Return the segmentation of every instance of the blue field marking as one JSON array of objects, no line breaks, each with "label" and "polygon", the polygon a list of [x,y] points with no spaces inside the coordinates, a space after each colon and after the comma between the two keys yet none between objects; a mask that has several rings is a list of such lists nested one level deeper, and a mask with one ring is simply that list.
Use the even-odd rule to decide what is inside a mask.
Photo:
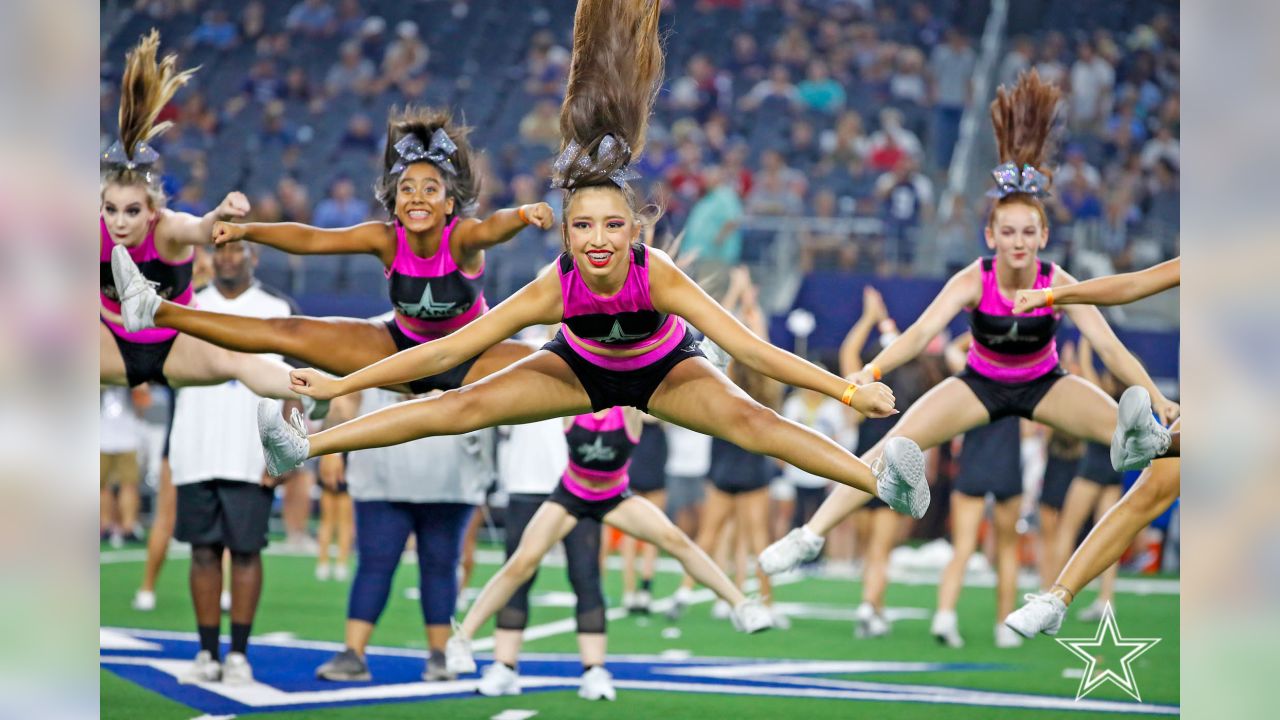
[{"label": "blue field marking", "polygon": [[[421,682],[426,653],[406,649],[370,648],[368,657],[373,682],[337,683],[318,681],[313,670],[341,648],[341,644],[311,641],[255,639],[248,652],[257,682],[247,686],[228,686],[220,683],[185,685],[178,682],[199,648],[194,633],[103,628],[100,660],[104,669],[156,693],[209,715],[232,715],[475,697],[476,674],[446,684]],[[611,655],[608,664],[620,693],[618,702],[642,701],[642,695],[625,692],[639,690],[749,696],[792,697],[854,701],[879,701],[1138,714],[1178,715],[1178,706],[1146,704],[976,690],[933,685],[860,681],[827,676],[867,673],[919,673],[992,671],[1002,666],[962,663],[888,662],[701,657],[674,659],[645,655]],[[581,667],[576,655],[543,653],[521,656],[521,686],[526,693],[577,689]],[[480,666],[492,661],[490,656],[478,655]]]}]

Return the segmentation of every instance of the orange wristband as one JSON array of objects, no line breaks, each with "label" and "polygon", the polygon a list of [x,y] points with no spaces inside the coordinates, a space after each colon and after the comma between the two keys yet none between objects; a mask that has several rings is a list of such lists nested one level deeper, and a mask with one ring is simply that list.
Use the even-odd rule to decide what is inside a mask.
[{"label": "orange wristband", "polygon": [[882,374],[881,370],[877,365],[873,363],[869,363],[868,365],[872,371],[874,380],[878,382],[881,380]]},{"label": "orange wristband", "polygon": [[858,389],[857,384],[850,383],[842,395],[841,402],[847,406],[851,406],[853,397]]},{"label": "orange wristband", "polygon": [[1044,290],[1046,298],[1046,307],[1053,308],[1054,298],[1052,288],[1047,288]]},{"label": "orange wristband", "polygon": [[517,208],[517,213],[522,222],[527,225],[531,224],[525,212],[525,207],[523,205]]}]

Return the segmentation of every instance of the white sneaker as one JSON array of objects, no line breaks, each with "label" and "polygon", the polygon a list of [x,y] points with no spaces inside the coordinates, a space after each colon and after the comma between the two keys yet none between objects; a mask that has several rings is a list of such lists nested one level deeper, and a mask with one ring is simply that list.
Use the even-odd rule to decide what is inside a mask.
[{"label": "white sneaker", "polygon": [[1056,635],[1066,614],[1066,606],[1060,597],[1051,593],[1025,594],[1026,604],[1013,612],[1005,619],[1004,624],[1026,638],[1032,638],[1041,631],[1047,635]]},{"label": "white sneaker", "polygon": [[1020,647],[1023,643],[1023,638],[1016,632],[1009,627],[1003,624],[996,624],[994,631],[994,635],[995,647],[1004,649]]},{"label": "white sneaker", "polygon": [[338,582],[348,582],[350,575],[349,566],[345,563],[339,563],[334,567],[333,574],[333,579]]},{"label": "white sneaker", "polygon": [[268,473],[274,477],[278,477],[302,464],[309,455],[309,445],[306,427],[301,415],[295,408],[291,414],[290,422],[286,422],[281,415],[281,401],[263,398],[258,403],[258,427]]},{"label": "white sneaker", "polygon": [[930,491],[925,476],[924,454],[915,442],[905,437],[895,437],[888,440],[882,455],[872,466],[877,482],[877,496],[896,511],[918,520],[925,515],[930,503]]},{"label": "white sneaker", "polygon": [[862,639],[878,638],[887,635],[892,627],[882,614],[876,611],[875,607],[870,602],[863,602],[855,612],[855,637]]},{"label": "white sneaker", "polygon": [[253,683],[252,668],[244,654],[237,652],[229,652],[225,659],[222,668],[222,683],[232,685],[245,685]]},{"label": "white sneaker", "polygon": [[596,666],[582,674],[581,683],[578,693],[579,697],[589,700],[598,700],[603,699],[611,701],[616,700],[616,692],[613,686],[611,673],[601,666]]},{"label": "white sneaker", "polygon": [[109,540],[109,544],[112,549],[122,549],[124,546],[124,539],[122,534],[118,531],[113,531],[110,536]]},{"label": "white sneaker", "polygon": [[322,582],[330,580],[333,575],[332,569],[330,565],[326,563],[318,563],[315,568],[315,579]]},{"label": "white sneaker", "polygon": [[622,606],[628,613],[632,613],[635,611],[636,603],[636,594],[633,592],[624,592],[622,602]]},{"label": "white sneaker", "polygon": [[774,624],[773,617],[770,611],[759,599],[754,597],[745,600],[732,610],[730,618],[735,629],[741,632],[751,634],[772,628]]},{"label": "white sneaker", "polygon": [[934,616],[931,627],[931,634],[941,643],[953,648],[964,648],[964,641],[958,631],[958,619],[955,611],[937,611]]},{"label": "white sneaker", "polygon": [[768,607],[773,623],[773,628],[780,630],[787,630],[791,628],[791,622],[789,616],[777,606],[771,605]]},{"label": "white sneaker", "polygon": [[220,595],[219,602],[221,611],[224,613],[230,613],[232,606],[232,596],[228,590],[223,590]]},{"label": "white sneaker", "polygon": [[1081,621],[1088,622],[1095,622],[1101,619],[1105,612],[1106,603],[1100,599],[1095,601],[1077,613],[1076,618]]},{"label": "white sneaker", "polygon": [[486,667],[476,688],[477,693],[491,697],[521,695],[521,690],[519,683],[519,673],[500,662],[495,661]]},{"label": "white sneaker", "polygon": [[213,682],[217,682],[221,679],[222,673],[221,664],[213,658],[209,651],[200,650],[187,671],[178,681],[182,684],[189,684]]},{"label": "white sneaker", "polygon": [[708,337],[705,337],[699,344],[699,348],[705,355],[708,361],[721,372],[725,372],[732,359],[730,355]]},{"label": "white sneaker", "polygon": [[155,327],[154,318],[160,302],[155,283],[147,280],[129,255],[128,249],[117,244],[112,251],[111,263],[113,278],[121,307],[121,315],[125,329],[129,332],[134,332]]},{"label": "white sneaker", "polygon": [[672,602],[666,613],[667,618],[673,622],[678,621],[683,614],[685,610],[692,601],[692,589],[680,585],[675,592],[672,598]]},{"label": "white sneaker", "polygon": [[713,605],[711,611],[711,615],[714,619],[721,620],[727,619],[733,611],[728,602],[722,599],[717,599]]},{"label": "white sneaker", "polygon": [[458,627],[455,620],[454,627],[454,633],[446,643],[445,650],[447,671],[456,675],[462,675],[476,672],[476,664],[473,656],[470,639],[458,634]]},{"label": "white sneaker", "polygon": [[766,574],[772,575],[793,569],[802,563],[815,559],[821,551],[825,541],[824,537],[815,535],[803,526],[791,531],[785,536],[768,547],[760,554],[759,564]]},{"label": "white sneaker", "polygon": [[646,590],[640,590],[635,593],[633,609],[638,614],[648,615],[651,610],[652,596],[650,591]]},{"label": "white sneaker", "polygon": [[1171,442],[1171,433],[1153,417],[1150,394],[1142,386],[1131,386],[1124,392],[1119,402],[1118,421],[1113,436],[1110,453],[1113,468],[1117,471],[1138,470],[1146,467],[1154,459],[1167,451]]},{"label": "white sneaker", "polygon": [[149,612],[155,609],[156,605],[156,597],[153,591],[138,590],[135,594],[132,603],[132,608],[137,611]]}]

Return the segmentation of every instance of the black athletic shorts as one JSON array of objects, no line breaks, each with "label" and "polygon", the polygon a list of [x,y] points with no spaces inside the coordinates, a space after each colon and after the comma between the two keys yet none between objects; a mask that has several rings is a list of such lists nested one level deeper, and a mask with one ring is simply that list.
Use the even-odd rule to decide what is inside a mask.
[{"label": "black athletic shorts", "polygon": [[670,370],[683,360],[694,357],[706,357],[699,347],[699,341],[692,331],[686,328],[685,337],[679,346],[664,357],[647,366],[632,371],[616,371],[603,368],[582,357],[569,345],[561,331],[541,348],[558,356],[567,363],[590,398],[593,411],[597,412],[618,406],[631,406],[647,412],[649,400]]},{"label": "black athletic shorts", "polygon": [[1084,454],[1080,460],[1076,475],[1104,486],[1121,485],[1123,480],[1123,473],[1115,471],[1111,463],[1109,446],[1097,443],[1086,441]]},{"label": "black athletic shorts", "polygon": [[[415,394],[424,394],[434,390],[440,390],[445,391],[460,388],[464,383],[465,377],[479,356],[476,356],[451,369],[433,376],[427,377],[412,381],[408,385],[411,392]],[[399,352],[420,345],[417,341],[405,334],[393,318],[386,321],[386,326]]]},{"label": "black athletic shorts", "polygon": [[608,499],[600,501],[591,501],[585,500],[572,493],[561,480],[546,501],[562,505],[571,516],[577,519],[589,518],[599,521],[603,521],[604,516],[633,495],[630,487],[623,490],[620,494]]},{"label": "black athletic shorts", "polygon": [[992,423],[1002,418],[1013,415],[1032,420],[1034,409],[1059,379],[1068,375],[1059,365],[1039,378],[1020,383],[1003,383],[986,377],[967,367],[957,375],[976,395],[988,412]]},{"label": "black athletic shorts", "polygon": [[1014,417],[1006,417],[990,424],[974,428],[965,434],[959,461],[959,470],[953,487],[955,491],[973,497],[983,497],[990,492],[998,503],[1022,493],[1020,421]]},{"label": "black athletic shorts", "polygon": [[222,545],[234,552],[243,553],[258,552],[267,545],[267,532],[274,491],[253,482],[214,479],[195,483],[177,485],[177,510],[174,534],[175,539],[195,545]]},{"label": "black athletic shorts", "polygon": [[[115,341],[124,362],[128,384],[131,388],[148,382],[169,385],[162,371],[177,335],[164,341],[155,343],[137,343],[122,338],[107,327]],[[105,321],[100,318],[101,322],[106,325]]]},{"label": "black athletic shorts", "polygon": [[1063,508],[1067,492],[1080,464],[1080,458],[1065,458],[1050,454],[1047,460],[1044,478],[1039,503],[1060,511]]},{"label": "black athletic shorts", "polygon": [[665,489],[665,467],[668,455],[668,448],[665,430],[661,425],[645,422],[642,426],[642,432],[639,442],[632,452],[631,461],[628,472],[632,491],[636,493],[647,493]]},{"label": "black athletic shorts", "polygon": [[713,438],[711,446],[711,458],[709,478],[716,489],[727,494],[735,495],[760,490],[767,488],[772,478],[769,458],[743,450],[738,446],[718,438]]}]

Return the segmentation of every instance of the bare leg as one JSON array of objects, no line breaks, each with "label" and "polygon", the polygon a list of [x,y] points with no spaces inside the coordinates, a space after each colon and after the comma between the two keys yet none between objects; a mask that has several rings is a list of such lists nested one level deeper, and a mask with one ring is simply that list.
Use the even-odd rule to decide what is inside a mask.
[{"label": "bare leg", "polygon": [[288,541],[309,544],[309,522],[311,514],[311,490],[316,483],[315,473],[304,465],[288,474],[288,480],[282,483],[283,500],[282,505],[282,516]]},{"label": "bare leg", "polygon": [[469,586],[475,564],[474,557],[478,532],[484,521],[485,508],[482,504],[472,515],[466,533],[464,537],[460,562],[461,570],[461,577],[458,585],[460,594]]},{"label": "bare leg", "polygon": [[128,386],[128,382],[125,364],[115,340],[110,330],[100,322],[99,329],[100,382],[107,385],[122,386]]},{"label": "bare leg", "polygon": [[[1121,494],[1121,488],[1117,486],[1109,486],[1102,489],[1093,513],[1095,523],[1100,521],[1111,508],[1119,501]],[[1118,562],[1114,562],[1101,576],[1101,585],[1097,600],[1103,602],[1109,602],[1114,601],[1115,585],[1118,574]]]},{"label": "bare leg", "polygon": [[994,510],[994,521],[995,529],[997,585],[996,590],[997,600],[996,623],[1003,622],[1004,618],[1014,610],[1016,600],[1018,565],[1018,540],[1017,525],[1022,498],[1021,494],[996,503]]},{"label": "bare leg", "polygon": [[1077,437],[1109,446],[1118,420],[1118,407],[1115,401],[1097,386],[1079,377],[1071,375],[1059,379],[1035,408],[1033,414],[1034,420]]},{"label": "bare leg", "polygon": [[981,522],[985,505],[984,498],[970,496],[957,492],[952,492],[951,499],[953,556],[944,570],[938,591],[938,611],[947,611],[955,609],[963,583],[968,561],[976,548],[979,526]]},{"label": "bare leg", "polygon": [[517,664],[520,650],[522,646],[523,630],[496,628],[494,632],[494,647],[493,654],[496,661],[514,668]]},{"label": "bare leg", "polygon": [[533,576],[543,558],[552,546],[562,540],[577,524],[576,518],[570,516],[562,506],[551,502],[544,502],[536,512],[524,531],[516,551],[493,577],[486,584],[463,620],[457,634],[468,639],[493,615],[499,611],[516,591]]},{"label": "bare leg", "polygon": [[1136,535],[1167,509],[1180,494],[1180,459],[1161,459],[1153,462],[1142,474],[1135,485],[1096,524],[1088,536],[1072,556],[1058,577],[1057,583],[1072,593],[1072,597],[1091,581],[1116,562]]},{"label": "bare leg", "polygon": [[630,597],[637,589],[635,566],[637,551],[637,542],[634,537],[623,535],[620,551],[623,567],[623,588],[624,596]]},{"label": "bare leg", "polygon": [[310,436],[310,456],[393,445],[428,436],[453,435],[503,424],[517,424],[590,412],[590,399],[566,363],[550,352],[541,350],[501,371],[475,383],[437,396],[399,403],[362,416]]},{"label": "bare leg", "polygon": [[[880,456],[888,439],[900,436],[913,440],[925,451],[971,429],[990,421],[986,409],[964,382],[955,378],[948,378],[918,400],[885,437],[862,457],[868,464]],[[851,513],[871,499],[868,494],[844,487],[835,487],[806,525],[813,533],[825,535]]]},{"label": "bare leg", "polygon": [[335,505],[336,509],[337,563],[343,566],[348,565],[354,538],[354,509],[353,500],[349,494],[344,493],[337,496]]},{"label": "bare leg", "polygon": [[[752,558],[757,557],[769,544],[767,521],[768,505],[768,491],[766,487],[737,496],[734,503],[740,535],[744,538],[747,550]],[[770,605],[773,601],[772,588],[768,575],[757,566],[756,573],[760,586],[760,594]]]},{"label": "bare leg", "polygon": [[463,381],[464,385],[473,383],[521,360],[535,352],[536,348],[522,342],[514,340],[505,340],[489,348],[480,355],[467,373]]},{"label": "bare leg", "polygon": [[607,636],[603,633],[578,633],[577,640],[583,667],[604,666],[606,658]]},{"label": "bare leg", "polygon": [[125,479],[119,486],[118,505],[121,531],[127,534],[135,531],[138,526],[139,496],[138,483],[141,478],[135,477]]},{"label": "bare leg", "polygon": [[1062,561],[1057,555],[1057,539],[1060,511],[1042,503],[1039,507],[1040,519],[1040,544],[1039,570],[1041,589],[1048,589],[1052,584],[1062,565]]},{"label": "bare leg", "polygon": [[[699,548],[709,555],[713,554],[732,509],[731,499],[724,493],[708,485],[706,497],[703,507],[703,515],[699,523],[699,529],[696,541]],[[690,588],[694,586],[694,578],[686,572],[681,583],[681,587]]]},{"label": "bare leg", "polygon": [[373,623],[349,618],[346,622],[345,631],[345,645],[355,651],[360,657],[364,658],[374,627]]},{"label": "bare leg", "polygon": [[236,379],[254,393],[263,397],[286,399],[298,399],[298,395],[290,389],[289,366],[280,360],[264,356],[232,352],[190,336],[178,335],[162,368],[166,379],[172,387],[215,385]]},{"label": "bare leg", "polygon": [[1076,540],[1085,521],[1095,505],[1102,489],[1097,483],[1078,476],[1071,482],[1058,525],[1058,533],[1055,543],[1055,558],[1068,558],[1075,547]]},{"label": "bare leg", "polygon": [[870,525],[869,542],[864,562],[863,583],[863,601],[871,603],[880,613],[884,611],[884,594],[887,587],[887,573],[891,551],[896,544],[898,524],[898,514],[889,508],[878,508],[870,511]]},{"label": "bare leg", "polygon": [[144,576],[140,589],[144,591],[154,592],[156,581],[165,561],[176,518],[176,491],[172,483],[172,476],[168,458],[164,458],[161,465],[160,476],[160,484],[155,500],[152,523],[148,538],[147,557],[144,570]]},{"label": "bare leg", "polygon": [[320,504],[320,516],[317,528],[317,565],[324,566],[329,565],[330,547],[335,532],[336,518],[336,507],[337,494],[326,489],[321,491]]},{"label": "bare leg", "polygon": [[672,523],[661,510],[645,499],[633,495],[604,516],[604,522],[644,541],[654,543],[681,562],[687,572],[698,582],[708,587],[735,607],[747,598],[695,543]]}]

